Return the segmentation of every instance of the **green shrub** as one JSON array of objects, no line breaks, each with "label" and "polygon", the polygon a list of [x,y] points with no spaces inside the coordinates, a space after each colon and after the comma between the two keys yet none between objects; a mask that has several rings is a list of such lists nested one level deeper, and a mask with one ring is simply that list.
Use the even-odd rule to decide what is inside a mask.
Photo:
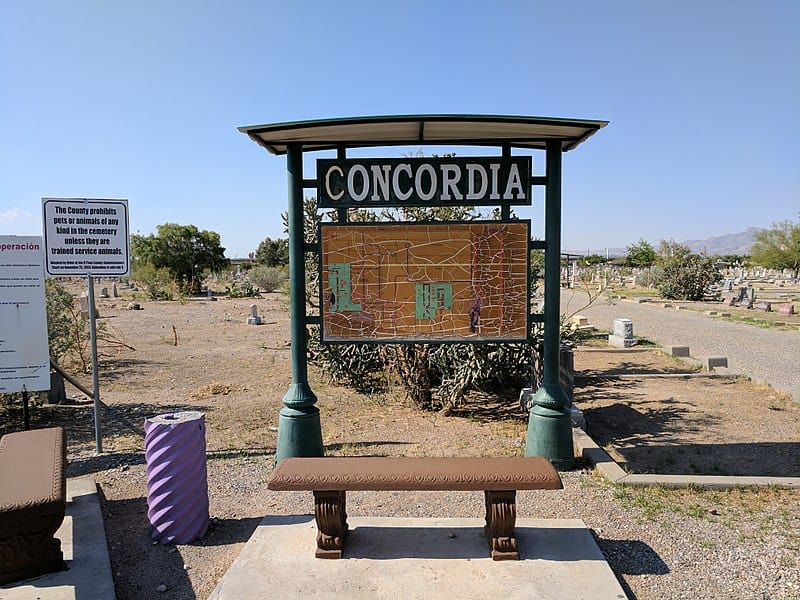
[{"label": "green shrub", "polygon": [[659,255],[658,265],[660,272],[659,276],[655,283],[662,297],[668,299],[697,301],[702,299],[709,286],[720,278],[719,274],[714,265],[714,261],[709,257],[692,253],[688,247],[668,240],[662,240]]},{"label": "green shrub", "polygon": [[281,288],[287,282],[287,272],[282,268],[259,265],[252,269],[248,275],[248,279],[266,293],[271,293]]},{"label": "green shrub", "polygon": [[253,286],[251,282],[246,280],[241,283],[234,281],[231,286],[226,286],[226,294],[231,298],[243,298],[256,297],[260,295],[260,291],[258,287]]},{"label": "green shrub", "polygon": [[180,286],[167,268],[163,267],[156,268],[151,262],[137,262],[133,269],[132,278],[140,284],[151,300],[172,300],[181,294]]}]

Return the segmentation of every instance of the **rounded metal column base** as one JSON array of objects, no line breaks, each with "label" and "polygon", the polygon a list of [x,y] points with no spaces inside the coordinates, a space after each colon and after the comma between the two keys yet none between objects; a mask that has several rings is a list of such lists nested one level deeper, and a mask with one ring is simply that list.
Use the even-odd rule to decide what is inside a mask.
[{"label": "rounded metal column base", "polygon": [[279,412],[278,433],[278,439],[276,451],[276,464],[286,458],[297,457],[324,457],[319,409],[314,405],[295,408],[285,407]]},{"label": "rounded metal column base", "polygon": [[[533,400],[534,404],[529,414],[529,418],[525,456],[542,456],[550,460],[557,469],[562,470],[574,469],[575,461],[572,434],[572,422],[570,413],[560,401],[559,394],[565,398],[564,393],[559,384],[554,385],[543,385],[535,394]],[[560,406],[551,407],[555,404]]]}]

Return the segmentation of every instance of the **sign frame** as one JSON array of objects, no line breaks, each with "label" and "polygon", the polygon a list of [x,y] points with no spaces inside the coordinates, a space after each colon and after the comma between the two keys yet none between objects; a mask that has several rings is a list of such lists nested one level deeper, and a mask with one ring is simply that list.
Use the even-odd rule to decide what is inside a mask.
[{"label": "sign frame", "polygon": [[[346,224],[331,222],[320,222],[317,228],[317,238],[319,242],[318,262],[319,282],[318,298],[320,309],[320,343],[333,345],[362,344],[372,345],[381,344],[476,344],[521,343],[530,341],[532,320],[530,299],[531,283],[530,271],[531,267],[530,238],[531,219],[512,219],[507,220],[439,221],[394,222],[350,222]],[[325,257],[323,230],[341,227],[352,228],[386,228],[397,229],[398,239],[402,237],[403,231],[418,227],[439,226],[483,226],[496,227],[509,224],[516,225],[523,225],[525,229],[525,295],[523,336],[472,337],[466,336],[441,338],[420,336],[400,336],[392,338],[374,337],[332,338],[326,335],[325,323],[326,289],[327,285],[323,278]]]}]

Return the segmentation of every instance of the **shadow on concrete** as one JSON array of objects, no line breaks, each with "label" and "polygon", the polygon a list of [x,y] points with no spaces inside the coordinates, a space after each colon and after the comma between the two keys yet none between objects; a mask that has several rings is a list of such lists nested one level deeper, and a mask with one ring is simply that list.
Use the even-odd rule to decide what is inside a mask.
[{"label": "shadow on concrete", "polygon": [[261,517],[253,517],[249,518],[227,518],[223,519],[213,518],[210,520],[208,529],[203,537],[190,543],[189,545],[202,547],[226,545],[248,541],[263,518]]},{"label": "shadow on concrete", "polygon": [[[360,525],[349,531],[342,558],[349,559],[392,560],[409,558],[429,560],[442,560],[485,559],[489,557],[490,550],[482,527],[389,527]],[[602,561],[603,557],[597,552],[597,548],[578,542],[587,533],[585,528],[517,527],[515,531],[521,560],[547,560],[564,562],[579,561]],[[554,544],[545,542],[559,540]]]}]

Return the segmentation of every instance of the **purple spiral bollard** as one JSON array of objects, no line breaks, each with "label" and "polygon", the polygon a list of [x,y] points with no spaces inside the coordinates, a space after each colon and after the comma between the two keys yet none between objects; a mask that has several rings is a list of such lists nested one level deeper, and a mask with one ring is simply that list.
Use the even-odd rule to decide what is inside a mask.
[{"label": "purple spiral bollard", "polygon": [[185,411],[151,417],[145,420],[145,452],[147,468],[148,516],[151,527],[151,538],[164,544],[186,544],[205,535],[209,520],[209,509],[206,462],[205,425],[204,414],[194,411]]}]

